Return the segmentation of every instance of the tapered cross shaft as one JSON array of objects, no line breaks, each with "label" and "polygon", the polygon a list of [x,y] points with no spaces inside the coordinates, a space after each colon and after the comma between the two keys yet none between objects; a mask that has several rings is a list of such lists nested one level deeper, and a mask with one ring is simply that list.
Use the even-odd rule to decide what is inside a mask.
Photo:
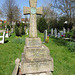
[{"label": "tapered cross shaft", "polygon": [[30,7],[24,7],[24,11],[23,9],[24,15],[30,14],[30,24],[29,37],[31,37],[32,39],[32,37],[36,38],[37,36],[37,26],[36,19],[36,15],[41,15],[43,13],[42,9],[43,11],[42,7],[38,8],[36,8],[37,4],[37,0],[30,0],[29,4],[30,2]]}]

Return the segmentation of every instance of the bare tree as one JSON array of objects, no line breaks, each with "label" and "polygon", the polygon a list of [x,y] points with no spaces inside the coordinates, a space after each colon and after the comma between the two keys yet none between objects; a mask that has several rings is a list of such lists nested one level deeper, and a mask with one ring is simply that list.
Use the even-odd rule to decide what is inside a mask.
[{"label": "bare tree", "polygon": [[3,15],[1,9],[0,10],[0,17],[4,16]]},{"label": "bare tree", "polygon": [[54,0],[54,3],[53,7],[56,8],[56,9],[61,11],[61,16],[62,14],[67,16],[69,22],[73,21],[72,20],[73,17],[74,19],[75,7],[75,0]]},{"label": "bare tree", "polygon": [[56,14],[52,8],[52,4],[48,4],[48,5],[43,7],[43,15],[46,19],[48,26],[48,30],[50,28],[50,24],[49,24],[51,20],[52,20],[56,19],[57,15],[57,12]]},{"label": "bare tree", "polygon": [[19,6],[15,6],[14,8],[13,6],[13,21],[19,21],[21,17],[21,13],[20,8],[17,7]]},{"label": "bare tree", "polygon": [[15,0],[5,0],[5,3],[3,5],[3,9],[4,15],[8,20],[10,24],[11,25],[12,25],[12,21],[16,21],[20,19],[20,10],[17,5],[16,6]]}]

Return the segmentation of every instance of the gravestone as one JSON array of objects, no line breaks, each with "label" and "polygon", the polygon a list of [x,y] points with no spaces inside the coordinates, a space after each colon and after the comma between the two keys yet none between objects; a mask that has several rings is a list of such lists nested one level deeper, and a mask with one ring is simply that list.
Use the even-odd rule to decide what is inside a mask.
[{"label": "gravestone", "polygon": [[26,29],[26,33],[28,36],[28,29]]},{"label": "gravestone", "polygon": [[44,43],[46,41],[47,37],[47,30],[45,30],[44,33]]},{"label": "gravestone", "polygon": [[63,26],[63,32],[65,35],[66,31],[66,30]]},{"label": "gravestone", "polygon": [[53,36],[53,27],[51,30],[51,36]]},{"label": "gravestone", "polygon": [[29,38],[26,38],[26,44],[24,48],[24,53],[22,53],[21,67],[21,71],[22,75],[25,75],[23,74],[28,75],[52,75],[52,71],[54,70],[53,67],[53,59],[50,55],[50,51],[49,53],[50,50],[46,46],[42,44],[41,40],[38,36],[37,38],[37,29],[36,16],[37,14],[40,15],[44,12],[42,12],[42,7],[36,8],[37,2],[37,0],[29,0],[30,6],[31,7],[24,7],[24,14],[27,15],[25,14],[30,14],[30,27],[29,34]]},{"label": "gravestone", "polygon": [[54,32],[54,36],[57,37],[57,29],[55,28]]},{"label": "gravestone", "polygon": [[0,36],[1,39],[2,37],[2,40],[0,40],[0,44],[4,44],[5,38],[5,31],[4,30],[0,30],[0,34],[1,33],[3,32],[3,36]]},{"label": "gravestone", "polygon": [[63,31],[60,31],[60,34],[61,36],[64,35]]},{"label": "gravestone", "polygon": [[70,29],[68,27],[67,32],[70,32]]},{"label": "gravestone", "polygon": [[60,34],[59,32],[57,37],[60,38],[61,37]]},{"label": "gravestone", "polygon": [[15,32],[14,31],[13,27],[12,29],[11,27],[11,33]]}]

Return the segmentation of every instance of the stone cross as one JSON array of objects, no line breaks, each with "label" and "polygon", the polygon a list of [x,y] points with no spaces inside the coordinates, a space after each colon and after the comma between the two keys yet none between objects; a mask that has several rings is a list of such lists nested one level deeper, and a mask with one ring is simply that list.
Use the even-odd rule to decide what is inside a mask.
[{"label": "stone cross", "polygon": [[30,38],[35,37],[36,39],[37,35],[37,26],[36,19],[36,15],[40,15],[44,12],[42,10],[44,9],[42,7],[36,8],[37,4],[37,0],[29,0],[30,6],[31,7],[24,7],[24,11],[23,9],[24,15],[30,14],[30,25],[29,36]]}]

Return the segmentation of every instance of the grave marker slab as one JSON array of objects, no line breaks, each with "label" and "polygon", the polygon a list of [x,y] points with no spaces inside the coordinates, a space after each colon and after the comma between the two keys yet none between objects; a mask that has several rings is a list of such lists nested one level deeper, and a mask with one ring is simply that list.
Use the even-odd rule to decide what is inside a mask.
[{"label": "grave marker slab", "polygon": [[45,30],[44,33],[44,43],[47,38],[47,30]]},{"label": "grave marker slab", "polygon": [[57,37],[57,29],[55,28],[54,32],[54,36]]},{"label": "grave marker slab", "polygon": [[57,37],[60,38],[61,37],[60,34],[59,32]]},{"label": "grave marker slab", "polygon": [[51,36],[53,36],[53,27],[51,30]]},{"label": "grave marker slab", "polygon": [[65,34],[66,33],[66,29],[64,27],[63,29],[63,33]]},{"label": "grave marker slab", "polygon": [[68,27],[67,32],[70,32],[70,29]]}]

